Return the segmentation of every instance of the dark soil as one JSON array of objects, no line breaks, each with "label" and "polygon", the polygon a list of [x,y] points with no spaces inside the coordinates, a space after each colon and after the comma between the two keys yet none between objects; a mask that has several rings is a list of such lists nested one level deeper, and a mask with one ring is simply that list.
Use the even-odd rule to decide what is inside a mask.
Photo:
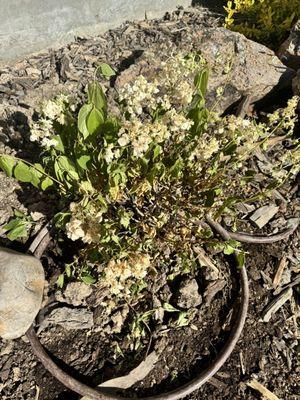
[{"label": "dark soil", "polygon": [[[299,361],[297,357],[299,350],[296,308],[296,297],[286,304],[274,315],[269,323],[260,322],[262,311],[274,296],[270,287],[279,259],[285,254],[291,254],[299,248],[299,238],[295,234],[289,243],[267,246],[248,246],[247,267],[250,280],[250,307],[247,322],[241,339],[229,360],[210,383],[205,384],[202,388],[188,398],[193,399],[257,399],[261,398],[244,384],[254,377],[276,394],[280,399],[299,400]],[[193,322],[198,327],[197,332],[188,327],[166,333],[161,337],[153,338],[153,347],[161,352],[158,362],[150,375],[133,391],[141,396],[162,392],[172,389],[189,380],[215,356],[228,336],[230,325],[228,318],[236,292],[226,290],[218,295],[209,307],[202,307]],[[130,352],[123,357],[119,357],[115,360],[108,358],[111,354],[111,342],[101,340],[98,333],[87,334],[86,331],[67,331],[62,328],[54,327],[48,329],[41,334],[41,341],[59,364],[74,376],[93,386],[113,377],[125,375],[142,360],[144,352],[135,359]],[[3,386],[1,399],[33,399],[36,392],[36,385],[40,390],[39,400],[48,400],[79,399],[77,395],[71,393],[49,375],[33,356],[29,345],[21,339],[12,342],[1,343],[0,378]],[[291,264],[292,271],[299,273],[299,267]],[[16,378],[16,369],[20,369],[20,376]]]},{"label": "dark soil", "polygon": [[[191,326],[168,330],[170,320],[166,321],[166,329],[154,329],[149,347],[149,336],[145,340],[145,346],[138,352],[130,351],[127,335],[129,328],[127,323],[119,334],[101,335],[101,329],[69,331],[57,326],[48,326],[40,334],[41,341],[57,362],[67,371],[84,382],[94,386],[110,378],[126,374],[143,360],[147,351],[155,349],[159,355],[159,361],[149,375],[129,393],[144,396],[173,389],[192,378],[213,359],[228,337],[234,315],[232,311],[238,295],[236,274],[230,270],[226,261],[220,258],[220,268],[226,282],[225,289],[217,294],[209,305],[204,302],[198,309]],[[217,16],[195,9],[184,12],[179,11],[161,20],[130,23],[94,39],[80,39],[58,51],[48,51],[11,65],[0,67],[0,97],[2,104],[0,111],[0,152],[22,152],[22,156],[31,156],[34,149],[28,138],[28,121],[32,116],[32,111],[43,97],[50,97],[63,90],[82,95],[87,80],[92,75],[96,62],[107,61],[119,71],[128,67],[149,46],[169,41],[175,43],[189,32],[218,24]],[[298,356],[299,350],[299,329],[296,322],[299,317],[298,293],[295,286],[293,296],[267,323],[260,321],[264,309],[275,296],[272,282],[280,260],[285,255],[288,261],[284,275],[279,287],[294,281],[300,273],[299,231],[288,240],[275,245],[249,246],[246,264],[250,282],[250,309],[243,335],[230,359],[211,381],[188,398],[193,399],[221,400],[260,399],[261,395],[249,388],[246,384],[251,378],[255,378],[280,398],[288,400],[300,400],[298,384],[300,368]],[[24,338],[13,341],[0,342],[0,400],[76,400],[80,397],[68,391],[48,374],[33,355],[29,345]],[[19,188],[15,198],[9,200],[5,212],[10,216],[11,208],[23,204],[31,211],[41,211],[49,217],[53,210],[42,196],[25,187]],[[281,218],[296,216],[299,211],[299,203],[295,189],[287,186],[282,193],[288,200],[286,210],[282,209]],[[58,271],[54,268],[60,265],[50,252],[43,262],[50,285],[49,293],[53,295]],[[202,295],[207,285],[204,271],[194,272]],[[267,226],[268,232],[277,230],[280,223],[279,218]],[[123,351],[123,356],[115,352],[116,342]],[[251,225],[247,222],[244,229],[251,229]],[[113,86],[113,82],[107,82],[107,86]],[[92,300],[88,307],[93,309]],[[26,249],[23,244],[18,249]]]}]

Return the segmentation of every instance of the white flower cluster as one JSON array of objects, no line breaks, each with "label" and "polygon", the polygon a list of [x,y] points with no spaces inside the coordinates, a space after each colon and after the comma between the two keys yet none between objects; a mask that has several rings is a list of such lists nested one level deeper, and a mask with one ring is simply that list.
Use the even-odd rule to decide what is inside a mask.
[{"label": "white flower cluster", "polygon": [[120,149],[114,149],[114,145],[112,144],[108,144],[105,149],[105,150],[104,158],[108,164],[112,162],[114,159],[118,159],[120,156]]},{"label": "white flower cluster", "polygon": [[71,220],[66,224],[66,231],[67,235],[71,240],[75,241],[81,239],[85,243],[95,243],[99,242],[100,237],[101,233],[102,211],[97,210],[92,206],[89,207],[88,212],[84,213],[82,208],[79,203],[70,203],[70,210],[72,214]]},{"label": "white flower cluster", "polygon": [[32,124],[31,129],[30,136],[30,140],[39,142],[43,147],[49,148],[58,144],[58,141],[54,138],[53,137],[53,124],[51,120],[45,118],[41,118],[37,123]]},{"label": "white flower cluster", "polygon": [[127,84],[120,89],[119,96],[120,100],[125,102],[128,113],[133,117],[141,115],[144,109],[153,111],[160,107],[168,111],[172,106],[181,107],[185,107],[191,103],[194,92],[194,87],[190,81],[191,73],[200,67],[193,57],[185,59],[181,53],[171,57],[166,61],[160,63],[159,73],[161,78],[159,84],[155,77],[149,77],[149,81],[142,75],[137,78],[133,84]]},{"label": "white flower cluster", "polygon": [[198,140],[197,146],[191,153],[189,157],[190,162],[196,159],[198,160],[196,161],[204,161],[209,160],[212,156],[214,154],[218,152],[220,148],[220,144],[218,140],[214,137],[210,139],[206,134],[205,136]]},{"label": "white flower cluster", "polygon": [[274,125],[279,123],[282,128],[287,130],[288,132],[292,132],[294,128],[294,124],[296,119],[296,112],[298,104],[300,99],[299,96],[294,96],[287,102],[287,107],[281,110],[277,110],[273,113],[268,115],[269,123]]},{"label": "white flower cluster", "polygon": [[55,135],[53,127],[53,123],[57,122],[62,125],[66,123],[66,112],[69,106],[69,97],[63,94],[59,94],[54,100],[49,100],[42,103],[41,110],[42,118],[40,118],[38,122],[32,124],[31,129],[30,140],[39,142],[43,147],[49,148],[57,145],[58,141],[53,136]]},{"label": "white flower cluster", "polygon": [[[128,145],[132,146],[133,154],[136,157],[142,157],[148,149],[151,143],[163,143],[171,137],[174,140],[181,141],[185,136],[186,132],[190,130],[191,126],[193,125],[193,121],[180,114],[173,108],[167,112],[160,121],[156,121],[152,123],[146,123],[136,118],[129,121],[125,121],[119,132],[118,144],[122,147],[128,146]],[[113,159],[114,155],[110,158]]]},{"label": "white flower cluster", "polygon": [[125,84],[124,88],[120,89],[119,96],[120,100],[126,102],[127,110],[131,115],[140,115],[143,111],[143,107],[147,106],[148,108],[152,109],[156,107],[155,96],[153,96],[159,92],[156,81],[148,82],[145,77],[142,75],[135,80],[134,84]]},{"label": "white flower cluster", "polygon": [[150,259],[149,255],[137,252],[133,254],[126,260],[110,260],[108,264],[105,269],[105,273],[104,282],[108,285],[110,289],[113,294],[117,295],[121,293],[130,294],[130,286],[134,283],[134,279],[143,279],[147,275],[147,271],[150,266]]}]

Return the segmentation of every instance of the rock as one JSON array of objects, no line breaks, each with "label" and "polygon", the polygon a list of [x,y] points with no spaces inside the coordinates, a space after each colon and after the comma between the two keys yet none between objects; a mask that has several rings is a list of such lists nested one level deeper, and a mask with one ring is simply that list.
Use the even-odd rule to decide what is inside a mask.
[{"label": "rock", "polygon": [[68,330],[74,330],[89,329],[93,327],[93,313],[85,308],[74,309],[66,307],[55,309],[51,312],[47,318],[47,323],[55,325],[59,325]]},{"label": "rock", "polygon": [[197,306],[201,304],[202,302],[202,296],[199,294],[198,289],[198,285],[195,279],[185,279],[180,285],[178,292],[177,298],[176,302],[177,306],[185,309],[189,309]]},{"label": "rock", "polygon": [[211,282],[210,282],[205,290],[204,295],[205,302],[208,306],[210,304],[213,299],[217,294],[219,292],[226,286],[226,281],[222,279],[221,279]]},{"label": "rock", "polygon": [[254,212],[250,218],[259,228],[263,227],[275,216],[279,209],[279,207],[275,205],[268,205],[261,207]]},{"label": "rock", "polygon": [[118,311],[114,313],[111,317],[111,319],[113,323],[112,332],[115,333],[120,333],[129,312],[129,308],[126,304],[122,309],[121,311]]},{"label": "rock", "polygon": [[40,309],[42,302],[45,280],[43,267],[40,261],[34,257],[0,247],[0,336],[5,339],[14,339],[24,335],[34,320]]},{"label": "rock", "polygon": [[[155,47],[150,52],[146,52],[131,66],[120,74],[116,81],[117,90],[126,84],[134,81],[137,76],[143,75],[150,80],[160,75],[161,62],[166,60],[170,54],[178,53],[178,46],[182,53],[199,52],[209,62],[211,73],[206,98],[209,106],[216,104],[216,92],[219,87],[224,89],[216,110],[221,113],[247,93],[253,94],[253,102],[262,98],[278,85],[283,85],[294,77],[294,71],[284,66],[273,51],[262,45],[248,39],[242,35],[219,27],[215,28],[202,29],[189,36],[187,42],[184,41],[184,34],[177,46],[169,43]],[[192,82],[193,75],[189,78]]]},{"label": "rock", "polygon": [[289,36],[284,43],[283,43],[278,51],[278,56],[283,63],[289,67],[298,70],[300,67],[300,20],[298,20],[291,31]]},{"label": "rock", "polygon": [[85,299],[90,296],[93,290],[91,286],[86,284],[82,282],[73,282],[68,284],[63,294],[60,293],[56,295],[57,300],[63,302],[76,306],[83,304]]},{"label": "rock", "polygon": [[104,326],[109,323],[109,322],[111,319],[111,314],[110,310],[102,305],[98,305],[95,309],[93,315],[93,317],[95,325],[100,326]]}]

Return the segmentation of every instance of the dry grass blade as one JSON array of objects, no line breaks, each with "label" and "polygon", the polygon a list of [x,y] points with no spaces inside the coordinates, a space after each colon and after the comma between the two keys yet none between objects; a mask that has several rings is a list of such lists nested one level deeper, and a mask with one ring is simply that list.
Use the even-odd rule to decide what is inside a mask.
[{"label": "dry grass blade", "polygon": [[256,380],[254,379],[250,380],[252,381],[247,382],[247,386],[248,386],[257,391],[261,393],[266,399],[271,400],[280,400],[277,396],[261,384]]},{"label": "dry grass blade", "polygon": [[281,259],[275,275],[273,281],[273,286],[275,290],[279,285],[282,277],[282,275],[284,270],[287,264],[287,260],[286,256],[283,256],[282,259]]}]

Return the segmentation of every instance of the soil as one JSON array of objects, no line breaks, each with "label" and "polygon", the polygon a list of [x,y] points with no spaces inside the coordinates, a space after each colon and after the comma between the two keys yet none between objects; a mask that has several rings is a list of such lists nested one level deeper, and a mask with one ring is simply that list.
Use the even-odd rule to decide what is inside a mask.
[{"label": "soil", "polygon": [[[235,304],[238,298],[238,283],[236,271],[230,269],[229,261],[217,254],[219,271],[225,283],[224,289],[216,294],[210,304],[204,300],[200,306],[196,307],[190,325],[170,330],[175,318],[171,315],[165,317],[160,327],[149,327],[153,331],[142,340],[144,345],[138,352],[131,349],[129,340],[131,311],[126,319],[121,331],[108,334],[107,327],[100,324],[89,330],[67,330],[57,325],[44,326],[40,333],[40,340],[59,365],[75,377],[88,384],[94,386],[113,377],[125,375],[142,361],[149,351],[155,350],[159,356],[159,360],[148,376],[128,392],[132,395],[146,396],[174,389],[192,378],[213,359],[228,337],[234,316]],[[48,51],[0,68],[0,97],[4,106],[0,111],[0,124],[1,130],[0,152],[16,152],[24,157],[32,157],[34,146],[28,140],[29,127],[28,122],[32,115],[32,111],[43,97],[50,97],[64,89],[82,95],[85,84],[93,72],[95,64],[99,61],[106,61],[120,71],[128,67],[146,47],[169,40],[175,42],[189,31],[219,24],[217,15],[198,7],[185,11],[181,10],[160,20],[129,23],[94,39],[79,39],[62,49]],[[250,282],[250,307],[246,325],[241,338],[231,357],[211,381],[187,398],[192,399],[223,400],[260,399],[261,395],[245,384],[253,377],[283,400],[299,400],[299,333],[297,322],[299,315],[299,296],[295,285],[293,292],[293,297],[274,314],[269,322],[262,322],[263,309],[277,296],[272,283],[281,258],[287,256],[287,264],[278,291],[297,279],[300,271],[299,232],[295,232],[289,239],[278,244],[245,246],[247,253],[246,264]],[[0,392],[2,400],[76,400],[80,397],[70,392],[48,374],[34,356],[25,338],[12,341],[0,341]],[[47,217],[52,216],[54,203],[22,184],[5,206],[8,218],[12,207],[24,206],[31,211],[42,211]],[[284,186],[281,193],[288,201],[286,205],[280,204],[281,209],[273,221],[266,226],[265,233],[275,232],[287,218],[299,216],[299,204],[295,182]],[[60,244],[55,241],[43,259],[48,282],[48,301],[52,302],[56,292],[55,282],[58,274],[63,267]],[[204,268],[193,273],[202,296],[210,281]],[[96,286],[93,293],[87,300],[87,308],[95,313],[94,300],[98,294]],[[164,288],[171,293],[171,304],[179,283],[175,282]],[[151,296],[143,307],[143,311],[150,309],[156,287],[153,285]],[[246,218],[240,227],[248,231],[255,229]],[[19,243],[16,248],[25,251],[27,244]],[[47,318],[43,315],[37,320],[41,324]],[[6,240],[2,239],[0,243],[11,246]],[[113,86],[113,82],[108,82],[107,86]],[[159,294],[164,297],[161,287]],[[158,276],[157,280],[166,279]],[[121,352],[116,351],[116,344]]]}]

